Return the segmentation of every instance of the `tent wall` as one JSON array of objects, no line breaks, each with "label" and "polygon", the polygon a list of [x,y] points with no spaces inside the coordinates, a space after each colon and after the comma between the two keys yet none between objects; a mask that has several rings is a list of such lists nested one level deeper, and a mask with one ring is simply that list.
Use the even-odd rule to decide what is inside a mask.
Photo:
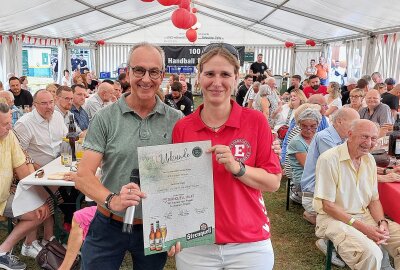
[{"label": "tent wall", "polygon": [[[285,72],[291,72],[293,56],[293,50],[280,46],[246,46],[246,50],[250,50],[255,52],[255,59],[257,56],[257,54],[262,53],[264,56],[264,61],[273,72],[273,74],[277,74],[281,75]],[[107,44],[98,48],[99,54],[99,68],[98,72],[110,72],[117,71],[118,67],[126,63],[128,57],[129,51],[133,45],[113,44]]]},{"label": "tent wall", "polygon": [[292,65],[292,61],[294,56],[292,48],[291,50],[282,46],[246,46],[246,49],[254,50],[255,62],[257,56],[259,53],[263,54],[263,60],[272,71],[273,74],[279,75],[283,75],[284,72],[288,72],[291,73]]},{"label": "tent wall", "polygon": [[301,76],[304,80],[305,76],[304,73],[306,69],[310,64],[310,60],[312,59],[316,60],[316,63],[318,63],[318,59],[321,54],[323,48],[319,47],[300,47],[295,49],[295,65],[294,70],[295,71],[290,74],[297,74]]},{"label": "tent wall", "polygon": [[382,75],[383,78],[393,77],[398,83],[400,78],[400,58],[399,60],[400,52],[400,33],[394,33],[387,35],[379,35],[376,39],[374,43],[375,47],[375,52],[373,56],[372,69],[373,67],[375,71],[379,71]]}]

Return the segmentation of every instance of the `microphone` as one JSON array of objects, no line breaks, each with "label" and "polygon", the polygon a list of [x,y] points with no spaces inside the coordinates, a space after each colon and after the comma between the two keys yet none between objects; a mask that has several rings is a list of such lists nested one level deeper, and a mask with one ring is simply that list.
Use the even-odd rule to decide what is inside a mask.
[{"label": "microphone", "polygon": [[[131,206],[126,209],[126,210],[124,218],[124,222],[122,230],[122,232],[130,234],[132,234],[133,230],[133,224],[135,212],[135,206]],[[139,170],[137,169],[133,169],[130,176],[130,182],[133,183],[134,183],[140,186],[140,181]]]}]

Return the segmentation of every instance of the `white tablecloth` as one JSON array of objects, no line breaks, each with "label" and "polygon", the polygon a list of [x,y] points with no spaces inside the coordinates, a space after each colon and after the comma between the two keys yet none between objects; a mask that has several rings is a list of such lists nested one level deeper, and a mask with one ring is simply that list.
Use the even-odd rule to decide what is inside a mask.
[{"label": "white tablecloth", "polygon": [[46,200],[49,196],[48,192],[42,186],[52,186],[49,188],[53,191],[57,190],[59,186],[73,186],[76,184],[74,182],[62,180],[50,180],[46,177],[51,174],[61,172],[67,172],[71,169],[61,164],[61,159],[57,158],[43,167],[42,168],[45,174],[44,174],[43,178],[35,178],[34,176],[36,172],[31,174],[23,179],[19,181],[14,199],[12,205],[13,212],[14,216],[19,216],[26,213],[34,210],[41,206]]}]

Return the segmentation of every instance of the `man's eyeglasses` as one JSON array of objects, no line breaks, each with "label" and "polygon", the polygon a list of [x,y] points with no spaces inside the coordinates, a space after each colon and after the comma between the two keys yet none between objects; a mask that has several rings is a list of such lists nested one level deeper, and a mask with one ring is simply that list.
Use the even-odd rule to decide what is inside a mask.
[{"label": "man's eyeglasses", "polygon": [[350,98],[360,98],[364,97],[360,95],[352,95],[354,96],[350,95]]},{"label": "man's eyeglasses", "polygon": [[233,55],[239,60],[239,55],[238,51],[233,45],[226,43],[211,43],[203,48],[201,55],[203,55],[208,52],[215,48],[223,48],[227,50],[227,51]]},{"label": "man's eyeglasses", "polygon": [[148,72],[150,78],[154,80],[156,80],[160,78],[162,74],[163,71],[157,68],[145,69],[144,67],[138,66],[133,67],[129,66],[133,74],[136,78],[141,78],[145,76],[146,72]]}]

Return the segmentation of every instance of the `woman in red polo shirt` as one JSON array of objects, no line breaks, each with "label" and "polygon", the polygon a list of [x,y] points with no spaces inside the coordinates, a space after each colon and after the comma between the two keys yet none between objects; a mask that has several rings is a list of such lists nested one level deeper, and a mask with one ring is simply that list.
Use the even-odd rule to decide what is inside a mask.
[{"label": "woman in red polo shirt", "polygon": [[177,268],[194,270],[207,269],[245,269],[258,270],[273,269],[274,256],[270,238],[270,225],[262,195],[262,191],[274,192],[280,187],[281,171],[278,158],[271,148],[273,137],[266,119],[261,112],[240,106],[230,98],[232,91],[237,85],[239,72],[238,52],[232,45],[219,43],[206,46],[199,61],[198,68],[199,73],[198,79],[203,95],[204,103],[192,114],[179,121],[175,126],[173,132],[173,143],[208,140],[212,140],[212,146],[209,151],[213,153],[213,168],[216,234],[216,243],[212,245],[201,246],[185,249],[176,255]]}]

